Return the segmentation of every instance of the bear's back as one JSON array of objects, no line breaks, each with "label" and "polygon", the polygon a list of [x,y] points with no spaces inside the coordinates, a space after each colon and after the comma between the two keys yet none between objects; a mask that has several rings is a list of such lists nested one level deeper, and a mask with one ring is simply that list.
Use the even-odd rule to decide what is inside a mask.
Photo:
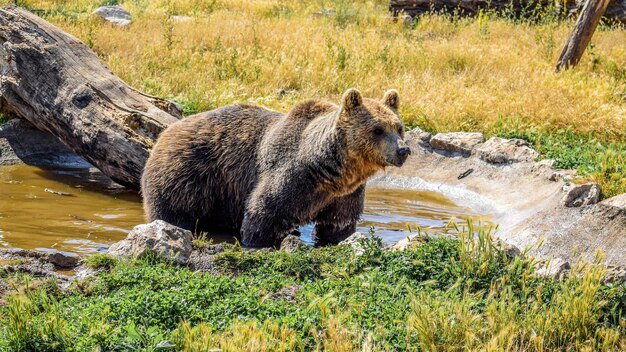
[{"label": "bear's back", "polygon": [[162,133],[152,151],[144,172],[142,187],[144,198],[153,198],[163,202],[168,202],[175,208],[184,210],[199,217],[208,213],[214,218],[220,218],[233,227],[238,226],[242,219],[245,200],[256,182],[258,174],[257,157],[260,142],[266,130],[285,116],[281,113],[253,105],[231,105],[188,117],[170,126]]}]

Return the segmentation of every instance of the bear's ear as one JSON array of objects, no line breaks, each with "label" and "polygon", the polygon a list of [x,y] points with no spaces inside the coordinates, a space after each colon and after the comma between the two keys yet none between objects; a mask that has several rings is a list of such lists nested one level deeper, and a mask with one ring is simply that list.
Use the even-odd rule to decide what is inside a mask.
[{"label": "bear's ear", "polygon": [[389,107],[390,108],[397,111],[399,107],[399,95],[398,91],[394,89],[389,89],[391,90],[386,91],[382,100],[382,103]]},{"label": "bear's ear", "polygon": [[358,90],[354,88],[349,88],[351,89],[346,90],[343,95],[341,104],[342,110],[349,111],[362,105],[363,101],[361,94]]}]

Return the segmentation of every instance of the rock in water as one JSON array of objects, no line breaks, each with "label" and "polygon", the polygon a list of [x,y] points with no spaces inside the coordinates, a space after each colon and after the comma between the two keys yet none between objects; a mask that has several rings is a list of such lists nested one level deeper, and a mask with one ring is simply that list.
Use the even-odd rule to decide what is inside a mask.
[{"label": "rock in water", "polygon": [[180,263],[186,263],[192,251],[192,233],[188,231],[167,223],[161,220],[156,220],[151,223],[136,226],[128,235],[126,239],[116,243],[111,246],[108,251],[109,254],[116,257],[143,256],[149,253],[156,254],[168,259],[172,259]]},{"label": "rock in water", "polygon": [[112,24],[113,25],[123,27],[129,26],[132,20],[132,18],[129,12],[123,8],[117,5],[113,6],[103,6],[96,9],[93,14]]}]

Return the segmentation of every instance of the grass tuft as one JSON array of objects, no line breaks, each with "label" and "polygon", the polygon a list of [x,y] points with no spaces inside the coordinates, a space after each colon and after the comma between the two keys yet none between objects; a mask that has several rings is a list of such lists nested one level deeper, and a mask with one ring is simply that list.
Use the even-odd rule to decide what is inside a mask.
[{"label": "grass tuft", "polygon": [[117,260],[109,255],[105,254],[98,253],[91,256],[86,257],[84,260],[84,264],[88,267],[95,270],[102,269],[106,270],[110,270],[117,265]]}]

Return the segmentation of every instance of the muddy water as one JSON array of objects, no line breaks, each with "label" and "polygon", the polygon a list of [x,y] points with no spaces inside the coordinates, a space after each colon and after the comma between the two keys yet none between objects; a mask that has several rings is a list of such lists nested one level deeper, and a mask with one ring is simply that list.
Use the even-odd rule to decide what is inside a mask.
[{"label": "muddy water", "polygon": [[[132,227],[143,222],[143,213],[139,196],[135,193],[124,191],[94,169],[57,169],[43,170],[36,167],[20,165],[0,167],[0,246],[42,250],[55,249],[85,254],[105,250],[109,244],[123,239]],[[385,241],[400,240],[408,234],[408,227],[415,229],[419,226],[430,232],[446,232],[445,226],[451,218],[460,219],[472,214],[469,210],[458,206],[438,193],[422,191],[369,188],[366,195],[366,204],[363,220],[359,225],[359,231],[367,232],[372,226]],[[311,243],[311,226],[302,227],[303,240]]]},{"label": "muddy water", "polygon": [[106,249],[107,244],[123,239],[131,228],[142,221],[143,215],[139,196],[135,193],[125,192],[113,184],[99,172],[82,169],[70,169],[44,170],[30,166],[0,166],[0,246],[17,247],[31,249],[55,249],[80,253],[93,252]]}]

